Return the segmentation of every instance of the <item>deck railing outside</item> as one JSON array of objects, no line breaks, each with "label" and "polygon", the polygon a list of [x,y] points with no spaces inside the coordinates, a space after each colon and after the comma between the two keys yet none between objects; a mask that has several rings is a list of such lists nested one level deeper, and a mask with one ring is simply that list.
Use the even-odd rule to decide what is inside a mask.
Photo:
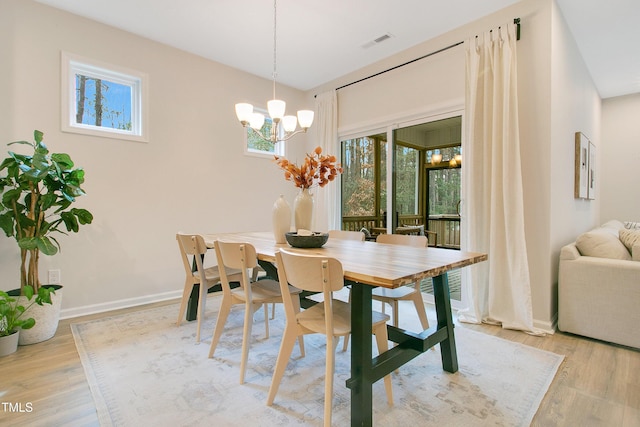
[{"label": "deck railing outside", "polygon": [[[437,233],[437,246],[442,247],[456,249],[460,249],[460,217],[456,215],[430,216],[428,222],[426,229]],[[383,216],[355,216],[353,217],[343,217],[342,222],[342,230],[348,230],[357,231],[365,228],[370,231],[375,228],[383,226]],[[399,221],[400,225],[422,225],[422,217],[415,215],[399,215]],[[435,243],[430,241],[430,244]]]}]

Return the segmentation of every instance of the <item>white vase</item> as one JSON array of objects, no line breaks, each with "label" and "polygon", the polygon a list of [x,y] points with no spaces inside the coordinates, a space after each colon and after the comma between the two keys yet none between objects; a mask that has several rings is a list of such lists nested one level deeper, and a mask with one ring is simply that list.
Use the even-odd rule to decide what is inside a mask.
[{"label": "white vase", "polygon": [[312,225],[314,201],[313,197],[308,188],[303,188],[294,200],[294,219],[296,231],[302,229],[311,230]]},{"label": "white vase", "polygon": [[281,244],[286,243],[285,233],[290,231],[291,225],[291,210],[290,206],[282,194],[273,205],[272,214],[272,221],[274,237],[277,244]]}]

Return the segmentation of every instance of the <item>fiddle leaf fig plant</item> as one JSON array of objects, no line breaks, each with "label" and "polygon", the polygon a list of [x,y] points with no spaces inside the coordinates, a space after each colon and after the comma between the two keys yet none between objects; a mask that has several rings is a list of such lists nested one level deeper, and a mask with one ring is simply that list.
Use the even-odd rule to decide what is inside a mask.
[{"label": "fiddle leaf fig plant", "polygon": [[[33,149],[31,154],[20,154],[10,151],[0,165],[0,227],[8,237],[13,237],[17,242],[21,255],[20,277],[22,294],[30,287],[38,294],[41,285],[38,273],[39,254],[54,255],[60,250],[60,243],[55,239],[56,233],[78,232],[80,225],[90,224],[94,216],[85,209],[71,207],[78,197],[86,194],[81,187],[85,174],[83,168],[74,168],[74,163],[67,153],[50,153],[43,141],[43,133],[37,130],[34,133],[34,142],[20,141],[9,143],[9,146],[16,144],[29,146]],[[4,170],[6,175],[2,176]]]}]

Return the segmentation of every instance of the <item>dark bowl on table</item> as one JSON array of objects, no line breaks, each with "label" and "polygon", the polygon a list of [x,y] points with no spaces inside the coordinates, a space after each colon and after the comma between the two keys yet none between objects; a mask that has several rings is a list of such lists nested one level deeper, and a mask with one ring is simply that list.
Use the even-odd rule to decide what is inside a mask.
[{"label": "dark bowl on table", "polygon": [[323,246],[327,241],[329,236],[328,233],[319,233],[312,235],[305,236],[296,234],[298,232],[288,232],[284,234],[287,241],[292,247],[299,248],[319,248]]}]

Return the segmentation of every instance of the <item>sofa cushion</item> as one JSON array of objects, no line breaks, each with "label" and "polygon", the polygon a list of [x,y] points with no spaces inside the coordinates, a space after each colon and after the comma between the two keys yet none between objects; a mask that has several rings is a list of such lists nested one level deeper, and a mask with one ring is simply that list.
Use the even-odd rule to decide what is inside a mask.
[{"label": "sofa cushion", "polygon": [[634,246],[640,245],[640,230],[623,229],[619,231],[619,239],[631,253]]},{"label": "sofa cushion", "polygon": [[615,228],[601,227],[582,234],[576,239],[576,245],[581,255],[594,257],[614,259],[631,260],[631,256],[629,251],[621,241]]}]

